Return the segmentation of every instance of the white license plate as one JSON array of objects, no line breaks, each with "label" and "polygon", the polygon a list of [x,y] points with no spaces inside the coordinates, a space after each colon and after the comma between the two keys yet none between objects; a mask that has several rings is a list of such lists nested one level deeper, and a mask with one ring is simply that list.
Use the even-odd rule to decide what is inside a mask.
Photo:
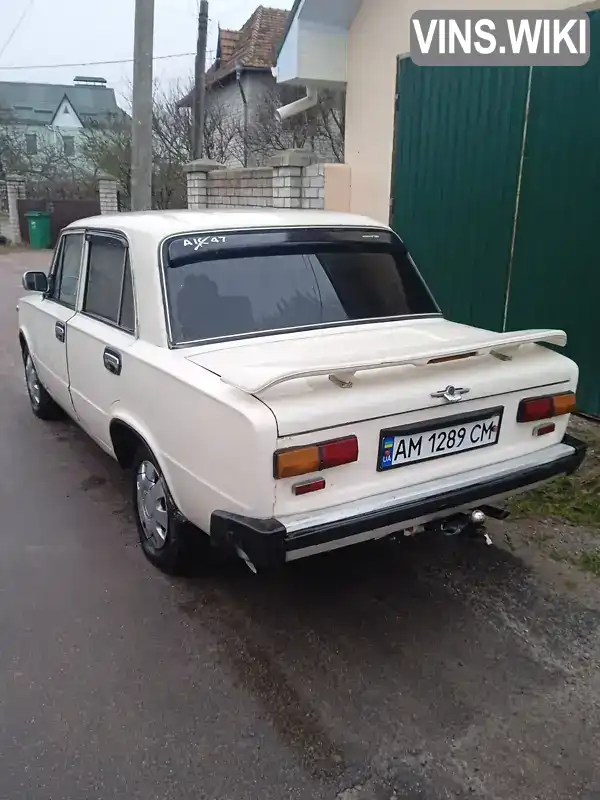
[{"label": "white license plate", "polygon": [[498,408],[483,412],[479,412],[444,420],[438,420],[428,425],[413,425],[402,428],[381,431],[378,464],[378,471],[384,471],[389,469],[495,445],[499,439],[503,408]]}]

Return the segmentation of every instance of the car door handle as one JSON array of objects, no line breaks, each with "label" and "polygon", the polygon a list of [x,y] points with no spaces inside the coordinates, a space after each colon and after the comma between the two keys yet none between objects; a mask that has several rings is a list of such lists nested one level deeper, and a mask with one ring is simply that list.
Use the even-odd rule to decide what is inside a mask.
[{"label": "car door handle", "polygon": [[55,335],[58,341],[65,342],[66,331],[66,327],[65,323],[61,322],[55,322]]},{"label": "car door handle", "polygon": [[105,368],[114,375],[120,375],[122,368],[122,362],[120,353],[107,347],[104,351],[103,356],[103,360]]}]

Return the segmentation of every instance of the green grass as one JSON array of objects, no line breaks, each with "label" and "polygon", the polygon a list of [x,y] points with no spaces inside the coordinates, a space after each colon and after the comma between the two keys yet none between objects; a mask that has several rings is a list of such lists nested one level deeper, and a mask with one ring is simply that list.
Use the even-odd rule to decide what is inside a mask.
[{"label": "green grass", "polygon": [[559,478],[536,490],[514,498],[510,504],[509,509],[515,518],[556,518],[570,524],[594,528],[600,531],[600,425],[579,420],[572,422],[572,434],[588,443],[588,455],[580,470],[572,476]]},{"label": "green grass", "polygon": [[538,489],[515,498],[510,504],[511,514],[515,517],[557,518],[574,525],[580,525],[600,529],[600,470],[590,474],[559,478]]},{"label": "green grass", "polygon": [[594,551],[589,551],[582,554],[579,559],[579,564],[580,568],[587,572],[591,573],[597,577],[600,577],[600,550],[596,550]]}]

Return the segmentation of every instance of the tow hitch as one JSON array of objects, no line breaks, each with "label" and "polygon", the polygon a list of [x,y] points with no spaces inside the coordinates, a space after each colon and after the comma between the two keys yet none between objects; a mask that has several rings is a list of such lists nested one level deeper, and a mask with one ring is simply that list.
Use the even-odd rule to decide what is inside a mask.
[{"label": "tow hitch", "polygon": [[488,517],[499,520],[506,519],[509,514],[505,510],[490,506],[485,506],[467,513],[462,513],[434,524],[434,529],[446,536],[453,536],[462,535],[471,538],[483,538],[487,545],[492,545],[492,540],[484,525]]}]

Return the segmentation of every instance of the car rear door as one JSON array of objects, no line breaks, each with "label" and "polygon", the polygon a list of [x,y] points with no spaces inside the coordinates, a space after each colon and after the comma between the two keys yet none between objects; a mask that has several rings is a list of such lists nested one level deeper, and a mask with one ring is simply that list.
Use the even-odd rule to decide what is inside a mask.
[{"label": "car rear door", "polygon": [[122,397],[123,382],[128,379],[128,353],[136,340],[135,306],[128,243],[119,233],[92,232],[87,234],[84,258],[84,284],[82,296],[81,312],[68,322],[68,359],[71,397],[81,425],[105,449],[111,450],[109,429],[111,417],[111,406]]}]

